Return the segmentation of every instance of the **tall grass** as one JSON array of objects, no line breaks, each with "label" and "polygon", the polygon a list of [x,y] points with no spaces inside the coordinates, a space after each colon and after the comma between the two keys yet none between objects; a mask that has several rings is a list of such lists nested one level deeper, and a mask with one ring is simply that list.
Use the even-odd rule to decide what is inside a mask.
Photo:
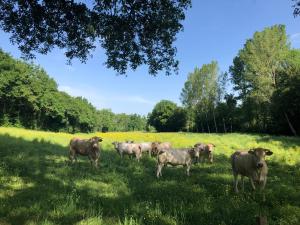
[{"label": "tall grass", "polygon": [[[255,216],[262,214],[266,215],[270,224],[283,224],[300,225],[300,139],[291,137],[284,137],[264,135],[232,134],[157,133],[129,132],[100,133],[92,134],[78,134],[74,135],[63,133],[40,132],[16,128],[0,128],[0,224],[118,224],[122,225],[151,224],[220,224],[224,225],[237,224],[254,224]],[[155,178],[156,160],[145,155],[140,162],[126,158],[121,160],[114,150],[111,142],[124,140],[147,141],[170,141],[174,147],[182,147],[191,146],[197,142],[213,143],[217,146],[215,150],[215,164],[193,164],[190,177],[186,177],[182,167],[172,168],[168,167],[164,168],[163,177],[159,180]],[[236,195],[232,189],[232,178],[229,161],[230,154],[237,149],[245,149],[260,146],[272,149],[275,154],[268,158],[269,174],[267,187],[266,202],[262,202],[258,193],[253,193],[250,189],[250,184],[246,181],[246,192]],[[67,146],[71,137],[76,136],[86,138],[96,135],[103,137],[101,160],[99,169],[92,168],[86,158],[82,157],[76,165],[70,165],[67,160]]]}]

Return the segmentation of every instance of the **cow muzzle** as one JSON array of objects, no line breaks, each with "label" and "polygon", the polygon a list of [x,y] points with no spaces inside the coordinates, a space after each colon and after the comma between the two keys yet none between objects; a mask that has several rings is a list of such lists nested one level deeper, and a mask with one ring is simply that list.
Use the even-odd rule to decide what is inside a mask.
[{"label": "cow muzzle", "polygon": [[263,167],[263,163],[258,163],[257,166],[257,168],[262,168]]}]

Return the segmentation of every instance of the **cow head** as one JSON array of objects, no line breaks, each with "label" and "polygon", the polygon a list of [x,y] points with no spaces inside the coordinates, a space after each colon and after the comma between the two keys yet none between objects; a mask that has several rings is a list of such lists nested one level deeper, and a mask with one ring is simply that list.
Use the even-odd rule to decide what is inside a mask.
[{"label": "cow head", "polygon": [[152,142],[151,147],[151,152],[154,154],[158,154],[160,142]]},{"label": "cow head", "polygon": [[210,143],[206,145],[206,151],[210,154],[212,154],[215,146],[216,145]]},{"label": "cow head", "polygon": [[206,153],[209,161],[211,163],[213,163],[213,153],[215,145],[211,143],[210,143],[206,145],[205,148]]},{"label": "cow head", "polygon": [[200,155],[200,153],[201,149],[198,147],[194,147],[188,150],[188,151],[190,155],[194,158],[199,159]]},{"label": "cow head", "polygon": [[93,148],[97,148],[99,146],[99,142],[102,142],[103,139],[100,137],[95,136],[89,139],[90,144],[91,143]]},{"label": "cow head", "polygon": [[119,142],[115,142],[117,141],[113,142],[112,143],[112,144],[116,150],[118,147]]},{"label": "cow head", "polygon": [[253,155],[254,164],[257,169],[260,169],[264,167],[265,163],[265,156],[269,156],[273,154],[273,152],[271,150],[262,148],[259,147],[259,148],[250,149],[248,152],[248,153]]}]

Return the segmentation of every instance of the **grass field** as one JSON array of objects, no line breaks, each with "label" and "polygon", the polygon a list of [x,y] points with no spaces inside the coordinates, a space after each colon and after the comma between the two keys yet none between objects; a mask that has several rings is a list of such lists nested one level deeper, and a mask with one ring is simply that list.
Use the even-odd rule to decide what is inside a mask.
[{"label": "grass field", "polygon": [[[76,165],[67,164],[67,146],[70,139],[74,135],[62,133],[39,132],[15,128],[0,128],[0,224],[14,224],[18,225],[27,224],[107,224],[134,225],[138,224],[169,225],[181,224],[240,225],[255,225],[255,216],[260,215],[267,216],[269,224],[292,225],[300,225],[300,139],[289,137],[283,137],[263,135],[229,134],[152,133],[133,132],[127,133],[96,133],[103,138],[102,152],[99,169],[91,168],[87,158],[82,157]],[[158,180],[155,176],[156,160],[145,155],[139,163],[126,157],[122,161],[112,147],[111,141],[122,141],[128,139],[137,141],[170,141],[174,147],[182,147],[191,146],[197,142],[211,142],[215,144],[215,164],[193,165],[191,171],[191,176],[187,177],[182,167],[173,168],[169,167],[164,168],[162,178]],[[260,146],[271,149],[274,153],[268,160],[269,170],[268,183],[266,189],[266,202],[262,202],[260,195],[251,191],[249,181],[245,182],[245,192],[237,195],[232,191],[232,178],[229,161],[229,156],[234,150],[250,148]],[[77,134],[76,136],[89,137],[95,134]]]}]

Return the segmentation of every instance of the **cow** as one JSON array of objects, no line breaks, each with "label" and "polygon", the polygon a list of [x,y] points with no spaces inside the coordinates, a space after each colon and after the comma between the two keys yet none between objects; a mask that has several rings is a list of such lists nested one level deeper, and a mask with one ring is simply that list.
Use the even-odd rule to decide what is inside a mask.
[{"label": "cow", "polygon": [[213,155],[214,147],[217,147],[213,144],[209,143],[210,144],[197,143],[193,146],[196,147],[197,147],[201,150],[200,151],[199,161],[203,163],[205,160],[206,159],[211,163],[213,163]]},{"label": "cow", "polygon": [[152,150],[151,148],[151,154],[155,156],[158,156],[159,152],[165,150],[171,149],[171,143],[169,142],[152,142],[151,146]]},{"label": "cow", "polygon": [[161,150],[158,154],[157,160],[158,160],[157,166],[157,170],[156,175],[158,179],[162,174],[161,170],[165,165],[169,165],[174,166],[181,165],[186,166],[186,172],[188,177],[190,175],[189,171],[190,171],[191,164],[193,163],[193,160],[199,158],[200,149],[198,148],[186,148],[182,149],[175,149]]},{"label": "cow", "polygon": [[141,145],[141,149],[142,153],[147,152],[148,152],[149,156],[150,157],[151,157],[152,149],[152,142],[143,142],[138,144],[140,144]]},{"label": "cow", "polygon": [[[237,194],[238,192],[238,175],[241,175],[242,187],[243,192],[244,190],[244,176],[247,176],[250,180],[251,185],[254,191],[257,185],[262,192],[265,187],[267,181],[267,177],[268,169],[267,164],[265,160],[265,156],[269,156],[273,154],[271,150],[263,148],[257,147],[259,148],[254,148],[247,151],[238,151],[234,152],[231,156],[231,162],[232,170],[234,178],[234,189]],[[266,195],[263,195],[264,200]]]},{"label": "cow", "polygon": [[116,150],[119,154],[122,159],[124,154],[127,155],[132,156],[133,154],[136,158],[138,162],[142,155],[141,149],[141,145],[139,144],[134,143],[120,142],[112,142]]},{"label": "cow", "polygon": [[98,161],[100,156],[101,146],[98,142],[102,142],[103,138],[95,136],[89,139],[81,139],[77,137],[75,137],[70,140],[69,147],[69,158],[72,164],[75,161],[77,161],[77,155],[88,156],[89,159],[91,163],[91,165],[94,165],[97,169],[98,165]]}]

